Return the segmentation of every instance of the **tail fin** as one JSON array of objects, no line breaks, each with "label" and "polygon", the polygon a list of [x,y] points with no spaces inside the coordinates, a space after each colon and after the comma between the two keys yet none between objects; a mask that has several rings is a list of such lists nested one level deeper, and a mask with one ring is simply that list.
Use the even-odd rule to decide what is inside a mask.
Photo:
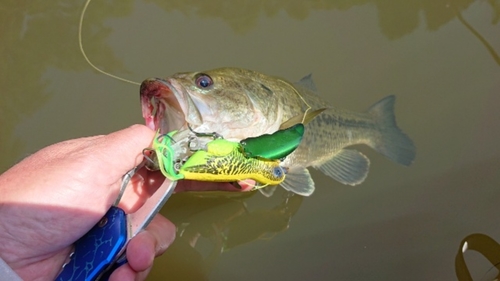
[{"label": "tail fin", "polygon": [[407,166],[411,164],[416,156],[415,147],[411,139],[400,129],[397,126],[394,113],[394,108],[395,96],[390,95],[377,102],[369,108],[368,113],[374,117],[374,119],[378,125],[381,136],[373,145],[373,148],[390,159],[396,162]]}]

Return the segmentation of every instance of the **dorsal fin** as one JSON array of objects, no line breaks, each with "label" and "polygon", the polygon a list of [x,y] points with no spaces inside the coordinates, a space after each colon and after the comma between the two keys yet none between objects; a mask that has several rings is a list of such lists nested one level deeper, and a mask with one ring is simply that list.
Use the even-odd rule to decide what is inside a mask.
[{"label": "dorsal fin", "polygon": [[312,73],[309,74],[305,76],[296,83],[296,84],[301,86],[314,92],[317,92],[317,88],[312,78]]}]

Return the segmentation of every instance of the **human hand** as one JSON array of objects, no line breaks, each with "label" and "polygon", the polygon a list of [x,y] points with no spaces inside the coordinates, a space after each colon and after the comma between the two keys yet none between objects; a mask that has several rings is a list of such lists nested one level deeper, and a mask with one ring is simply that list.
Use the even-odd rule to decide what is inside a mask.
[{"label": "human hand", "polygon": [[[83,138],[58,143],[45,148],[23,160],[0,176],[0,256],[25,280],[54,280],[72,250],[72,244],[81,237],[101,219],[117,197],[123,175],[142,161],[142,150],[150,145],[155,133],[145,126],[135,125],[134,126],[108,135]],[[110,280],[144,280],[152,266],[154,257],[163,253],[175,238],[175,226],[162,216],[157,215],[147,228],[131,240],[127,247],[127,255],[128,263],[120,267],[110,276]],[[147,198],[151,192],[146,180],[135,177],[120,203],[120,207],[128,213],[136,210]]]}]

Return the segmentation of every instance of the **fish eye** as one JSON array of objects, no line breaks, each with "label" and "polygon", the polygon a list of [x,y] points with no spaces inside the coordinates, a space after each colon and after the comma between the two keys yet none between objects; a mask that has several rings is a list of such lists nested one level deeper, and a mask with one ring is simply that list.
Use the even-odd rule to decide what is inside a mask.
[{"label": "fish eye", "polygon": [[205,89],[213,85],[213,81],[211,77],[206,74],[200,73],[196,78],[195,82],[197,87],[201,89]]}]

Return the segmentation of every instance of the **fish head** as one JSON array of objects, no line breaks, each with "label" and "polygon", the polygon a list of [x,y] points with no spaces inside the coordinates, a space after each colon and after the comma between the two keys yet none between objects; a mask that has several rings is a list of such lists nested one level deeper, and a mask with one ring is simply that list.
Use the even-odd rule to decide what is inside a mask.
[{"label": "fish head", "polygon": [[242,139],[276,131],[282,120],[282,109],[279,95],[273,90],[274,84],[269,77],[253,71],[236,68],[223,68],[201,72],[178,73],[166,78],[159,78],[147,79],[142,83],[140,92],[143,116],[148,126],[155,131],[159,129],[162,134],[188,126],[198,132],[208,133],[215,132],[228,139]]}]

